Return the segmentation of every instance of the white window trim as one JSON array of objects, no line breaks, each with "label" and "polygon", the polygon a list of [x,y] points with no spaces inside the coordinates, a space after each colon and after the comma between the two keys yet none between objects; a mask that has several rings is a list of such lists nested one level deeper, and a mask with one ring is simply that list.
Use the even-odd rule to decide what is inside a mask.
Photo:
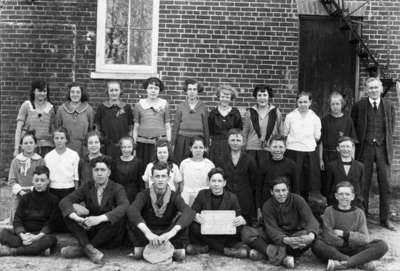
[{"label": "white window trim", "polygon": [[157,76],[158,37],[159,13],[159,0],[153,0],[153,11],[152,34],[152,58],[151,65],[139,65],[117,64],[105,64],[104,58],[105,50],[105,33],[107,5],[107,1],[103,0],[97,0],[97,23],[96,46],[96,71],[91,73],[91,79],[143,79],[152,76]]}]

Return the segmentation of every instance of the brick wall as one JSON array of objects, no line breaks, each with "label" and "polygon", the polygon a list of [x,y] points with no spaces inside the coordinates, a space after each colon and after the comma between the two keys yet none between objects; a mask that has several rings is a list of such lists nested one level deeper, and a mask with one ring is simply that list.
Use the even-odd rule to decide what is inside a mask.
[{"label": "brick wall", "polygon": [[[181,87],[183,80],[188,77],[199,78],[205,85],[205,93],[201,96],[211,107],[217,103],[214,88],[219,82],[228,82],[241,89],[240,98],[236,100],[236,105],[244,108],[253,102],[251,91],[254,84],[263,83],[271,85],[275,90],[276,95],[273,101],[286,113],[294,108],[295,94],[297,90],[298,56],[298,22],[296,0],[160,0],[159,42],[158,47],[158,70],[166,84],[167,90],[163,95],[173,106],[184,99]],[[105,99],[104,90],[104,80],[90,80],[90,72],[95,71],[95,38],[88,38],[87,33],[96,31],[96,10],[97,0],[80,1],[76,0],[63,1],[37,0],[30,4],[23,0],[1,0],[0,31],[1,106],[0,175],[4,175],[4,170],[8,167],[14,142],[15,118],[20,104],[28,97],[30,81],[37,77],[49,79],[51,87],[51,98],[57,106],[63,102],[66,90],[65,85],[74,79],[87,85],[91,104],[95,106]],[[400,13],[400,8],[390,1],[372,1],[372,15],[365,20],[369,23],[363,30],[374,50],[384,55],[386,44],[385,27],[392,28],[389,41],[393,50],[391,68],[394,76],[400,65],[400,37],[399,20],[395,20]],[[125,102],[133,103],[144,95],[140,80],[122,82]],[[400,139],[397,131],[395,137],[395,162],[393,174],[400,172]],[[361,68],[361,80],[366,75]]]}]

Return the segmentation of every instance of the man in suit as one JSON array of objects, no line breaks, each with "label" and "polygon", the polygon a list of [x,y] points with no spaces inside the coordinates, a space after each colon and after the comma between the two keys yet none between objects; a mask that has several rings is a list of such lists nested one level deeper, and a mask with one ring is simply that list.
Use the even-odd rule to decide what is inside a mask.
[{"label": "man in suit", "polygon": [[368,206],[369,192],[371,183],[373,164],[376,163],[378,186],[379,184],[380,204],[380,222],[382,226],[394,231],[395,229],[389,219],[389,195],[390,169],[393,153],[393,148],[392,139],[395,121],[395,111],[393,105],[387,100],[381,97],[383,90],[382,82],[377,78],[368,78],[365,85],[368,97],[363,98],[353,105],[351,114],[359,141],[356,147],[356,159],[364,163],[365,173],[365,184],[363,194],[366,214],[368,214]]},{"label": "man in suit", "polygon": [[[100,156],[89,161],[92,167],[93,181],[86,183],[75,191],[62,199],[59,205],[63,215],[67,227],[78,240],[80,246],[68,246],[61,249],[61,253],[64,257],[69,258],[77,257],[85,254],[89,259],[95,263],[103,263],[104,254],[96,248],[104,247],[111,248],[119,245],[124,238],[125,224],[124,216],[129,205],[125,190],[121,185],[109,180],[112,159],[108,156]],[[87,210],[83,207],[77,208],[77,204],[84,202]],[[82,209],[87,212],[83,215]]]},{"label": "man in suit", "polygon": [[337,150],[340,156],[340,160],[333,161],[327,164],[326,168],[327,172],[326,185],[327,189],[326,194],[328,201],[329,206],[338,204],[335,197],[336,185],[341,182],[346,181],[352,184],[354,188],[355,192],[355,198],[352,204],[364,210],[364,202],[362,192],[363,187],[364,183],[364,165],[360,162],[352,159],[352,155],[354,152],[354,141],[352,138],[345,136],[339,138],[337,145]]}]

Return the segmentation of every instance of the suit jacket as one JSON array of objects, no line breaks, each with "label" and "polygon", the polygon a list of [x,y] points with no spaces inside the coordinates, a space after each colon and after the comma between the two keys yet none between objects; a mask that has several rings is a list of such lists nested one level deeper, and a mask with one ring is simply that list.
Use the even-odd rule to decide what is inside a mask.
[{"label": "suit jacket", "polygon": [[84,202],[86,207],[89,211],[89,214],[95,216],[105,214],[112,224],[117,222],[125,216],[129,203],[123,186],[114,182],[109,180],[103,192],[103,195],[100,206],[98,203],[97,192],[94,181],[92,181],[85,183],[78,189],[61,200],[59,204],[62,213],[65,217],[74,212],[73,204]]},{"label": "suit jacket", "polygon": [[353,205],[363,208],[363,198],[364,172],[364,164],[356,160],[352,160],[348,174],[346,175],[343,164],[340,159],[332,162],[328,163],[327,168],[327,177],[326,181],[328,190],[327,193],[329,205],[336,205],[336,200],[334,196],[336,185],[340,182],[347,181],[354,185],[355,191],[355,200],[353,201]]},{"label": "suit jacket", "polygon": [[[369,102],[369,98],[363,98],[354,104],[351,111],[351,116],[353,120],[359,142],[356,145],[356,159],[359,160],[361,159],[365,145],[365,141],[367,129],[367,110]],[[379,106],[382,106],[383,108],[385,119],[385,143],[387,158],[387,162],[390,166],[392,160],[393,154],[393,140],[392,138],[394,129],[395,121],[395,110],[393,105],[389,101],[384,98],[381,98],[381,102]]]},{"label": "suit jacket", "polygon": [[[196,213],[200,213],[203,210],[213,210],[211,206],[211,203],[212,193],[211,189],[205,189],[200,191],[193,203],[192,208]],[[236,211],[236,216],[240,216],[241,214],[240,207],[238,199],[235,194],[232,193],[228,191],[224,190],[224,192],[222,196],[223,197],[220,205],[218,209],[216,210],[232,210]]]}]

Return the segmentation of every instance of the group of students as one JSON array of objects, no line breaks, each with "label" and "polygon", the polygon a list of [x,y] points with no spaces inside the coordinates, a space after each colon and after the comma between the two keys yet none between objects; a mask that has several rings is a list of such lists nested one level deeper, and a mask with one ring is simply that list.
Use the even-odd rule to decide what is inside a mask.
[{"label": "group of students", "polygon": [[[258,103],[246,111],[243,120],[238,110],[230,104],[237,95],[236,89],[228,85],[220,85],[217,90],[219,105],[210,112],[198,97],[203,88],[196,80],[186,80],[184,86],[188,99],[177,107],[173,128],[170,121],[168,101],[158,97],[165,85],[157,78],[149,78],[142,84],[148,95],[135,104],[134,109],[119,99],[122,93],[119,82],[111,81],[107,83],[108,100],[99,105],[95,114],[82,87],[74,83],[69,86],[67,101],[55,112],[49,100],[49,88],[47,83],[40,81],[32,83],[31,97],[21,107],[17,120],[15,157],[11,164],[9,179],[15,196],[14,232],[4,231],[0,236],[0,255],[18,254],[23,255],[39,254],[54,246],[55,238],[47,238],[49,231],[71,231],[77,238],[81,246],[63,248],[61,252],[66,258],[85,254],[95,262],[101,262],[104,255],[97,248],[120,245],[126,233],[134,246],[133,256],[142,257],[146,244],[163,245],[170,240],[175,249],[174,258],[182,261],[186,252],[192,254],[215,250],[229,256],[259,258],[267,257],[272,263],[294,268],[294,259],[310,247],[323,260],[329,259],[328,270],[343,269],[364,264],[370,269],[370,261],[380,258],[388,250],[383,241],[369,243],[365,216],[368,206],[363,164],[354,160],[355,144],[360,142],[360,136],[350,117],[343,114],[344,97],[335,91],[330,97],[331,113],[321,121],[311,109],[311,93],[301,91],[297,98],[297,108],[286,116],[284,122],[278,108],[269,102],[273,96],[272,89],[265,85],[257,85],[252,93]],[[200,234],[201,210],[235,210],[237,215],[232,224],[238,228],[236,235],[213,236]],[[388,142],[382,139],[388,128],[371,115],[368,120],[374,125],[366,125],[366,135],[380,156],[379,147]],[[306,202],[320,196],[321,191],[333,207],[328,207],[322,217],[322,234],[319,234],[319,225]],[[378,78],[367,79],[366,87],[380,83]],[[324,246],[338,250],[336,254],[326,254]],[[321,183],[320,166],[327,171]],[[381,215],[381,222],[389,226],[387,217]],[[345,224],[353,217],[359,219],[355,223]],[[317,153],[317,146],[321,139],[321,152]],[[240,238],[247,246],[237,246]],[[335,243],[324,238],[330,234]],[[380,117],[386,117],[384,110]],[[373,109],[377,116],[380,111]]]}]

